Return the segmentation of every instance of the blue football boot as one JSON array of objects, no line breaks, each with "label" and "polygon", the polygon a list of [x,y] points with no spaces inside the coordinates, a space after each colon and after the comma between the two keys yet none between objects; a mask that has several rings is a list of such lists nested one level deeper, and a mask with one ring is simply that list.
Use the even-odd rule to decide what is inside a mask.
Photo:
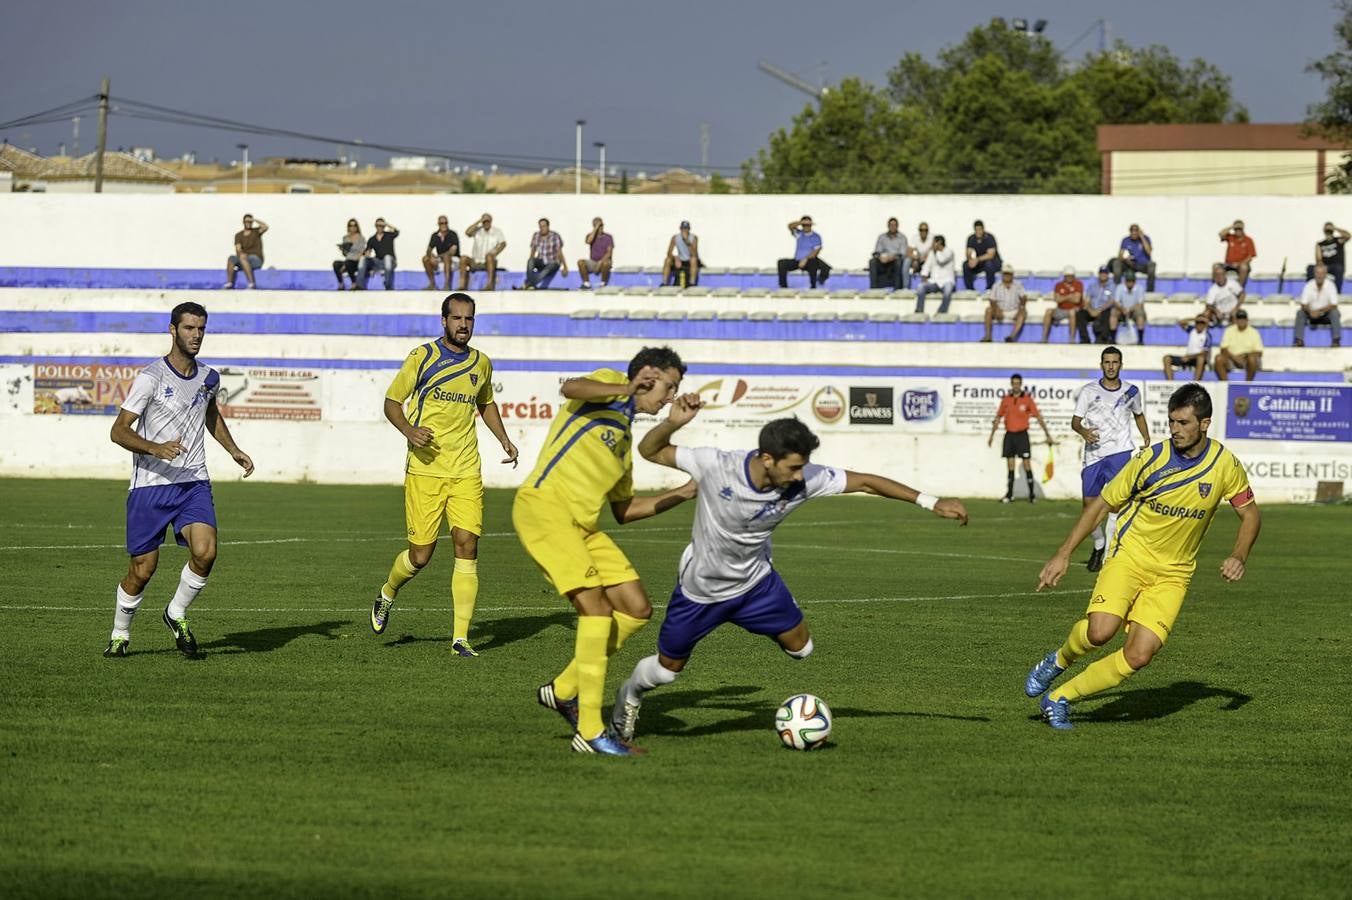
[{"label": "blue football boot", "polygon": [[1069,720],[1070,710],[1069,701],[1065,699],[1053,700],[1045,694],[1040,701],[1043,719],[1053,728],[1059,730],[1070,730],[1074,727]]},{"label": "blue football boot", "polygon": [[1053,681],[1066,670],[1057,664],[1057,651],[1052,651],[1035,665],[1029,673],[1025,682],[1025,694],[1030,697],[1037,697],[1047,692]]}]

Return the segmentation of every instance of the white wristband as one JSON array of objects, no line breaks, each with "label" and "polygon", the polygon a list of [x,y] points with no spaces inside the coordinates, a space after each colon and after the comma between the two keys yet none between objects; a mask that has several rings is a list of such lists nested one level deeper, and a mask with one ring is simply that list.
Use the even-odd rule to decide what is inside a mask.
[{"label": "white wristband", "polygon": [[928,511],[932,511],[936,506],[939,498],[922,492],[918,494],[914,502],[918,506]]}]

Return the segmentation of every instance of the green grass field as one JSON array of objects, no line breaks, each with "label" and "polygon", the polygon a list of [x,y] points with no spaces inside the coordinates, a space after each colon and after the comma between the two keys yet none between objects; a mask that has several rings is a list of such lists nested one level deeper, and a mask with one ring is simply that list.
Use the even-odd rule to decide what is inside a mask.
[{"label": "green grass field", "polygon": [[[4,621],[0,879],[5,896],[873,897],[878,896],[1347,896],[1352,889],[1352,663],[1345,553],[1352,517],[1347,507],[1269,507],[1247,579],[1224,586],[1216,571],[1234,536],[1236,518],[1225,513],[1208,538],[1179,628],[1154,665],[1104,697],[1077,705],[1074,732],[1057,734],[1038,722],[1021,688],[1025,673],[1083,611],[1092,577],[1079,564],[1056,591],[1034,595],[1037,571],[1070,527],[1077,503],[1005,506],[976,500],[967,530],[881,499],[838,498],[810,503],[777,532],[777,565],[807,612],[817,652],[794,662],[769,642],[728,628],[708,638],[678,683],[650,694],[639,725],[646,758],[622,760],[573,755],[563,721],[534,704],[533,691],[571,656],[573,613],[550,591],[509,531],[510,493],[489,493],[473,661],[449,653],[449,545],[402,594],[385,636],[369,632],[368,602],[402,544],[400,489],[223,483],[215,489],[223,543],[215,573],[191,615],[205,659],[181,659],[160,619],[185,555],[168,548],[134,628],[131,658],[104,660],[116,581],[123,575],[122,482],[0,481],[0,609]],[[614,531],[643,575],[661,615],[694,507]],[[805,689],[826,698],[836,713],[832,744],[812,754],[782,750],[771,724],[781,699]],[[612,660],[607,695],[657,639],[650,626]]]}]

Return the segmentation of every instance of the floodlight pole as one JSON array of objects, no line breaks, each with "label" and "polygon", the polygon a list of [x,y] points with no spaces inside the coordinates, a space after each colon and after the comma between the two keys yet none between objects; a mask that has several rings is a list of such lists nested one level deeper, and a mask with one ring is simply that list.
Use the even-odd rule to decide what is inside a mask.
[{"label": "floodlight pole", "polygon": [[593,146],[599,149],[599,172],[598,195],[604,195],[605,191],[605,182],[606,174],[605,170],[606,144],[603,142],[594,142]]},{"label": "floodlight pole", "polygon": [[109,102],[110,81],[108,77],[103,77],[101,84],[99,102],[98,136],[95,163],[95,172],[94,193],[101,193],[103,185],[104,157],[106,149],[107,127],[107,121]]},{"label": "floodlight pole", "polygon": [[242,150],[242,193],[247,195],[248,191],[249,145],[245,143],[239,143],[237,148]]},{"label": "floodlight pole", "polygon": [[575,164],[575,194],[580,195],[581,191],[582,142],[582,130],[585,123],[585,119],[576,119],[576,141]]}]

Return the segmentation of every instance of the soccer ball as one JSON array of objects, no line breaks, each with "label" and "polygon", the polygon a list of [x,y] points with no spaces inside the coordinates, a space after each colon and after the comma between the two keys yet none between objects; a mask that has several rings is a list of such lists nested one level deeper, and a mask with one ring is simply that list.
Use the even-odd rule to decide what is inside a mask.
[{"label": "soccer ball", "polygon": [[802,693],[789,698],[777,709],[775,728],[785,747],[798,750],[810,750],[823,745],[831,733],[832,715],[826,703],[812,694]]}]

